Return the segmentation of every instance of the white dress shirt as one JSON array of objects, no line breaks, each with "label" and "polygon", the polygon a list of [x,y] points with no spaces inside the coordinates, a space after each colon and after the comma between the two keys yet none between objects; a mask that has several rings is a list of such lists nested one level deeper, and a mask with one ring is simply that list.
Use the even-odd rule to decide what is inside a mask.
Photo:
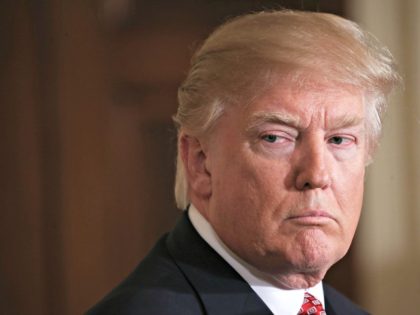
[{"label": "white dress shirt", "polygon": [[244,261],[229,249],[218,236],[210,224],[193,205],[190,205],[188,214],[192,224],[202,238],[228,263],[234,268],[251,287],[272,312],[275,315],[297,315],[304,299],[304,292],[307,291],[318,299],[325,307],[324,298],[324,294],[321,281],[315,286],[306,290],[302,289],[294,290],[289,290],[281,289],[264,279],[263,274],[255,268]]}]

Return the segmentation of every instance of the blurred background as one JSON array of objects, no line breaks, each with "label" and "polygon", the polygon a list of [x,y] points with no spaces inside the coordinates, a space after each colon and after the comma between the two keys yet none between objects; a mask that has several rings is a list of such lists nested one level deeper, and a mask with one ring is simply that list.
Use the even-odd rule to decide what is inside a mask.
[{"label": "blurred background", "polygon": [[364,210],[356,239],[348,256],[331,270],[326,280],[375,314],[411,314],[412,303],[420,297],[420,88],[420,2],[415,0],[260,1],[242,0],[1,0],[0,6],[0,315],[29,314],[81,314],[124,278],[147,252],[161,234],[171,229],[179,214],[175,207],[172,193],[176,134],[170,117],[176,110],[176,89],[185,76],[192,52],[214,27],[232,16],[256,10],[282,7],[335,13],[357,21],[387,45],[398,59],[405,81],[405,89],[395,95],[385,125],[384,139],[374,162],[368,169]]}]

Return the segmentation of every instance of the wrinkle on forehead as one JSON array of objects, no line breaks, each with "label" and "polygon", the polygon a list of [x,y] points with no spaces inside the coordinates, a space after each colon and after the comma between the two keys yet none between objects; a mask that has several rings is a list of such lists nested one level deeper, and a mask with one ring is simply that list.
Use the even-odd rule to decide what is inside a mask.
[{"label": "wrinkle on forehead", "polygon": [[[300,129],[304,129],[309,126],[313,119],[319,120],[324,122],[324,127],[330,129],[335,129],[348,127],[358,125],[363,123],[365,119],[364,109],[356,110],[352,110],[364,104],[364,89],[353,85],[334,82],[316,76],[312,76],[297,82],[289,77],[284,77],[278,80],[264,96],[256,100],[245,109],[249,115],[246,124],[247,129],[255,128],[258,124],[269,123],[286,125]],[[350,112],[344,113],[339,109],[343,101]],[[264,110],[253,112],[255,109],[260,107],[259,104],[266,104]]]}]

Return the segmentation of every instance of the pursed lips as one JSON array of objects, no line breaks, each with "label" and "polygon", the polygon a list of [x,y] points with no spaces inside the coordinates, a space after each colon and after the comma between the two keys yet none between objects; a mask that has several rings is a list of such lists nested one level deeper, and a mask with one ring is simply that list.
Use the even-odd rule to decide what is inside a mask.
[{"label": "pursed lips", "polygon": [[299,213],[295,213],[289,216],[287,219],[288,220],[307,225],[318,225],[330,223],[332,219],[333,220],[336,221],[335,217],[328,212],[321,210],[308,209],[304,209],[304,210],[299,211]]}]

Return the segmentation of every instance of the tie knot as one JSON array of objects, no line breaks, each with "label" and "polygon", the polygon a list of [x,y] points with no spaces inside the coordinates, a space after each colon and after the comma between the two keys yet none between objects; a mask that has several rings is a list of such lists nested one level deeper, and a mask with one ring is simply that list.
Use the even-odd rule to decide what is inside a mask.
[{"label": "tie knot", "polygon": [[326,313],[323,307],[321,302],[308,292],[305,292],[304,299],[303,303],[298,314],[299,315],[326,315]]}]

